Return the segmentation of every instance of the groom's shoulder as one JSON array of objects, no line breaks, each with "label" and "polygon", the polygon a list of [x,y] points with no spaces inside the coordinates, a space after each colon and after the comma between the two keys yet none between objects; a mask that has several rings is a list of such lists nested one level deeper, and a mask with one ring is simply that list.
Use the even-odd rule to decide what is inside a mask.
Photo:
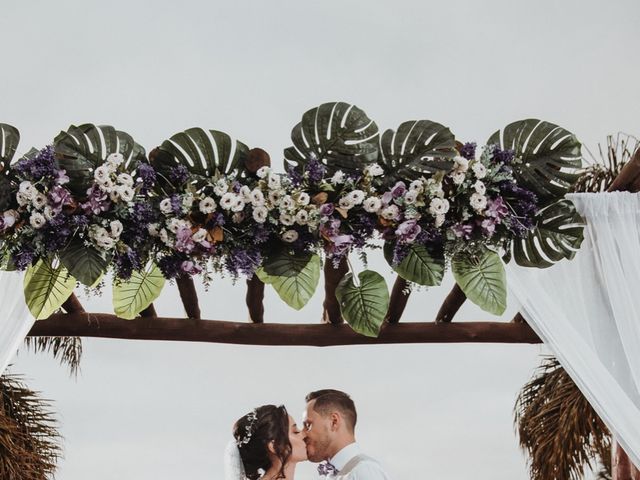
[{"label": "groom's shoulder", "polygon": [[387,480],[389,478],[381,464],[377,460],[370,456],[361,453],[357,462],[352,471],[355,475],[356,474],[359,478],[362,474],[362,478],[376,480]]}]

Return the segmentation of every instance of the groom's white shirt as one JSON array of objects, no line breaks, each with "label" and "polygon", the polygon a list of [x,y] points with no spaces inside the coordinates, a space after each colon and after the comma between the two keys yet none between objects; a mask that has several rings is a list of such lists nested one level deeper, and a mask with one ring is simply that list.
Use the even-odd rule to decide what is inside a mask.
[{"label": "groom's white shirt", "polygon": [[389,478],[378,462],[372,458],[362,454],[358,443],[351,443],[335,454],[329,461],[340,472],[336,475],[329,475],[327,479],[370,480],[389,480]]}]

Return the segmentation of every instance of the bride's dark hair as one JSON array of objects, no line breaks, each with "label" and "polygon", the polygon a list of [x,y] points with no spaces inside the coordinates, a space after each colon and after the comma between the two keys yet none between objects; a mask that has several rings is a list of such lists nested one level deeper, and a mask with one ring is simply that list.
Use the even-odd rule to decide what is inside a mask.
[{"label": "bride's dark hair", "polygon": [[243,416],[234,424],[233,435],[238,445],[246,476],[250,480],[257,480],[273,465],[269,457],[269,443],[273,442],[274,455],[281,461],[281,467],[276,478],[285,478],[284,468],[293,451],[289,438],[289,416],[284,406],[264,405]]}]

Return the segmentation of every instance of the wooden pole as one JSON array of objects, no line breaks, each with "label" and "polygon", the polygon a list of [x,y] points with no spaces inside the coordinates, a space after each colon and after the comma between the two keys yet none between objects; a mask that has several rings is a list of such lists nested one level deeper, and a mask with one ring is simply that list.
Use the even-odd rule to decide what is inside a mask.
[{"label": "wooden pole", "polygon": [[458,310],[463,305],[467,298],[463,291],[456,283],[444,301],[436,317],[436,322],[440,323],[443,322],[451,322]]},{"label": "wooden pole", "polygon": [[615,439],[612,442],[612,446],[611,450],[612,454],[612,480],[640,480],[640,471],[631,461],[628,455]]},{"label": "wooden pole", "polygon": [[265,284],[254,274],[251,278],[247,280],[247,292],[245,300],[248,308],[251,321],[255,323],[263,323],[264,319],[264,307],[263,302],[264,296]]},{"label": "wooden pole", "polygon": [[394,283],[391,294],[388,311],[385,320],[388,322],[393,324],[398,323],[406,307],[410,293],[407,289],[408,282],[398,275]]},{"label": "wooden pole", "polygon": [[187,276],[182,277],[177,277],[176,282],[184,308],[188,318],[197,319],[201,319],[201,314],[199,306],[198,298],[194,282],[192,278]]},{"label": "wooden pole", "polygon": [[323,304],[323,315],[322,319],[324,323],[339,324],[344,322],[341,313],[339,304],[335,294],[338,285],[340,281],[346,274],[349,270],[347,259],[344,256],[339,263],[338,268],[334,268],[333,264],[331,259],[325,259],[324,269],[325,289],[325,298]]}]

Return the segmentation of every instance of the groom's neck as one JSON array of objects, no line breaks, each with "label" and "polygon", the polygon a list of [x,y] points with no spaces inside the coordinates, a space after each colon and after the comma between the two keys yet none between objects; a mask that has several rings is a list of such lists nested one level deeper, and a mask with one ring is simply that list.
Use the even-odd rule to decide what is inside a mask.
[{"label": "groom's neck", "polygon": [[329,458],[333,458],[337,453],[350,444],[355,443],[355,439],[354,435],[345,435],[337,438],[335,440],[332,444],[332,451]]}]

